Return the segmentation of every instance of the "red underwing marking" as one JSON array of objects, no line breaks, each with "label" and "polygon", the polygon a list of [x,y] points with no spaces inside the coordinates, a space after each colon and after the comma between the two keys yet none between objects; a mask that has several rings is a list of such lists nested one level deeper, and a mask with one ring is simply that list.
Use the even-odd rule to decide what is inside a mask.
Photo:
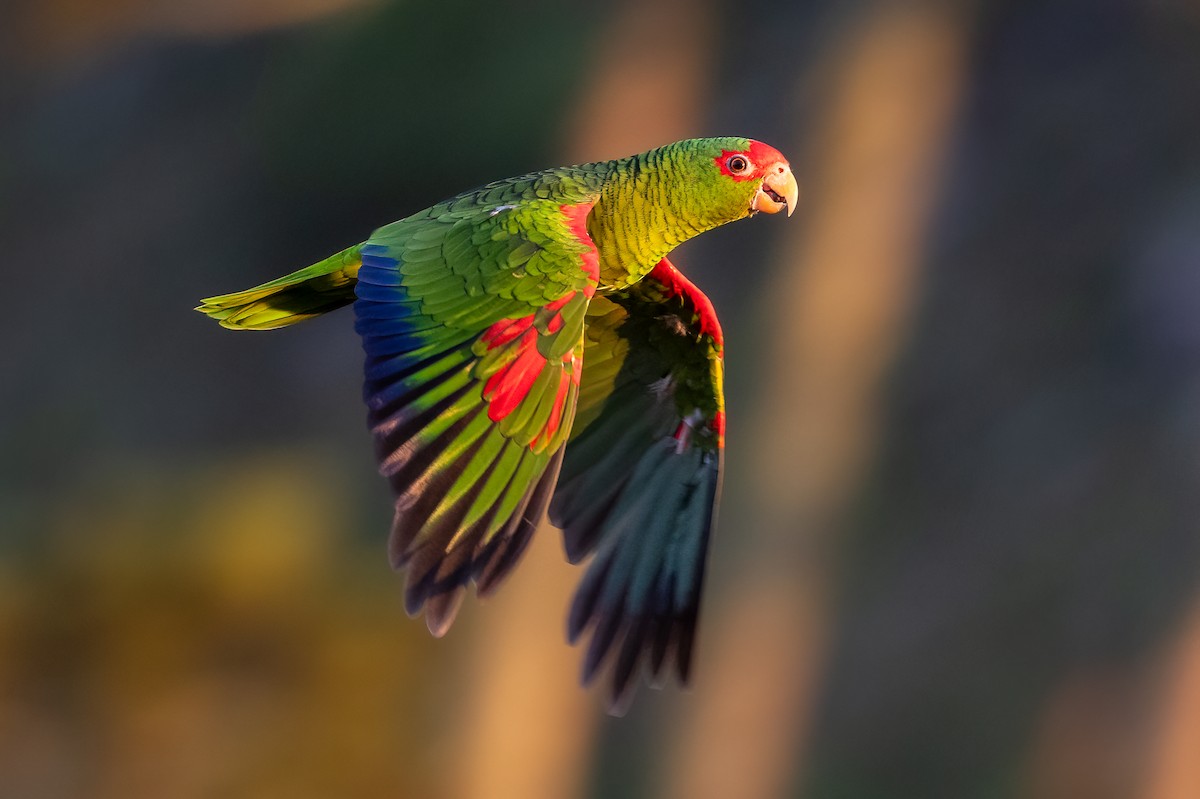
[{"label": "red underwing marking", "polygon": [[692,428],[686,421],[681,421],[674,432],[673,437],[676,441],[675,454],[681,454],[686,450],[690,440]]},{"label": "red underwing marking", "polygon": [[[676,442],[676,453],[680,454],[685,451],[690,441],[695,422],[690,422],[685,419],[678,424],[673,435]],[[717,436],[717,447],[724,448],[725,420],[725,413],[721,411],[716,411],[707,427]]]},{"label": "red underwing marking", "polygon": [[712,303],[701,291],[664,257],[651,272],[650,276],[666,288],[670,296],[683,296],[694,306],[697,314],[701,333],[712,338],[719,352],[723,349],[723,332]]},{"label": "red underwing marking", "polygon": [[[710,300],[689,280],[664,257],[652,270],[650,277],[662,284],[668,295],[672,297],[683,296],[695,309],[701,333],[712,338],[718,353],[723,350],[723,333],[714,308]],[[699,421],[699,417],[681,420],[673,435],[676,441],[676,452],[682,452],[688,446],[694,425]],[[707,425],[716,436],[718,448],[724,448],[725,420],[725,412],[717,410]]]},{"label": "red underwing marking", "polygon": [[588,214],[596,203],[563,204],[559,207],[567,220],[569,229],[579,242],[587,246],[587,251],[581,255],[582,267],[589,278],[588,284],[583,289],[585,296],[591,298],[599,281],[599,256],[594,244],[587,231],[586,223]]},{"label": "red underwing marking", "polygon": [[[714,160],[723,175],[727,176],[738,182],[753,180],[760,180],[764,177],[767,167],[780,163],[787,165],[787,161],[781,153],[771,146],[755,140],[751,140],[748,148],[742,151],[724,150]],[[734,174],[728,167],[728,158],[734,154],[745,156],[754,168],[749,172],[742,174]]]},{"label": "red underwing marking", "polygon": [[[676,454],[682,454],[688,447],[690,443],[692,434],[697,425],[703,420],[703,413],[698,409],[694,409],[683,418],[677,427],[673,437],[676,441]],[[707,426],[712,427],[712,422]]]}]

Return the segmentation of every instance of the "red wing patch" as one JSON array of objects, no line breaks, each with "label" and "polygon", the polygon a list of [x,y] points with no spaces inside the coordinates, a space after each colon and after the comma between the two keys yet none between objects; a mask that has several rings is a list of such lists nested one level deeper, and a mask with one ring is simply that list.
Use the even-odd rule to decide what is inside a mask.
[{"label": "red wing patch", "polygon": [[503,319],[489,327],[481,337],[481,341],[486,344],[489,351],[509,343],[522,335],[532,327],[535,315],[531,315],[515,319]]},{"label": "red wing patch", "polygon": [[[737,182],[762,179],[768,166],[777,163],[788,163],[779,151],[771,146],[755,140],[750,140],[749,148],[742,151],[723,150],[721,154],[714,159],[721,173]],[[741,174],[735,174],[729,169],[728,162],[729,157],[735,155],[742,155],[748,159],[753,169]]]},{"label": "red wing patch", "polygon": [[[529,316],[528,328],[520,337],[515,356],[487,379],[482,396],[489,401],[489,418],[497,422],[508,416],[527,396],[535,381],[546,365],[547,359],[537,351],[537,331],[532,328],[532,316]],[[522,320],[509,327],[516,327]]]},{"label": "red wing patch", "polygon": [[476,351],[481,357],[478,376],[485,379],[482,396],[489,403],[488,416],[493,422],[502,423],[505,434],[526,443],[534,452],[550,446],[560,439],[564,420],[573,406],[572,398],[578,391],[582,367],[581,357],[575,353],[579,335],[563,332],[565,311],[571,316],[573,326],[577,329],[585,302],[573,291],[526,316],[499,320],[480,336]]}]

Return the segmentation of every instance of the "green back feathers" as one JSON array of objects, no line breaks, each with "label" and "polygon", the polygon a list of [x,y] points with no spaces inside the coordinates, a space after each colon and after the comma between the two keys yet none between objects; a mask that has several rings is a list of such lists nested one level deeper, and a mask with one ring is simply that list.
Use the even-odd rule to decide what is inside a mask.
[{"label": "green back feathers", "polygon": [[355,245],[318,263],[285,276],[246,290],[204,299],[196,309],[219,322],[222,326],[230,329],[267,330],[288,326],[349,304],[354,301],[354,288],[361,261],[359,253],[360,245]]}]

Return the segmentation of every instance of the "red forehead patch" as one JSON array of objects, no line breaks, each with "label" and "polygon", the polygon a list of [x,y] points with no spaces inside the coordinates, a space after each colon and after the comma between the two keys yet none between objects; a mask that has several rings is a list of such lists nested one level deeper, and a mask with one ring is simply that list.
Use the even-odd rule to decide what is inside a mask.
[{"label": "red forehead patch", "polygon": [[[743,181],[761,179],[765,172],[765,168],[773,164],[781,162],[787,164],[788,162],[780,152],[771,146],[755,140],[750,140],[750,145],[746,150],[740,151],[725,150],[715,160],[722,174],[730,177],[737,181]],[[729,156],[739,154],[747,157],[753,168],[749,172],[742,174],[735,174],[730,171],[728,165]]]}]

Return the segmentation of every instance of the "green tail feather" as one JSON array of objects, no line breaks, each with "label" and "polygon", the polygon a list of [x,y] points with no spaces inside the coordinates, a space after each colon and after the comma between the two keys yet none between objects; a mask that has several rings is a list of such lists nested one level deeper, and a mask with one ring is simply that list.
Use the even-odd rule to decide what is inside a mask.
[{"label": "green tail feather", "polygon": [[359,252],[361,245],[355,245],[318,263],[288,275],[246,290],[204,299],[196,310],[216,320],[224,327],[232,329],[267,330],[288,326],[314,317],[351,303],[355,299],[354,289],[361,260]]}]

